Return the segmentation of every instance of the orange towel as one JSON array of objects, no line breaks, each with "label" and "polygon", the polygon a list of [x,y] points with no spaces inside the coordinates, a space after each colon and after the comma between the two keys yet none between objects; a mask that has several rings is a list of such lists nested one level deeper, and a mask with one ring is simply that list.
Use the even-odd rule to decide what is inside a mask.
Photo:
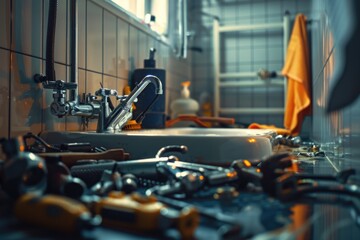
[{"label": "orange towel", "polygon": [[286,135],[290,135],[290,131],[286,129],[283,128],[279,128],[274,125],[267,125],[255,123],[251,123],[248,127],[250,129],[267,129],[275,131],[277,134]]},{"label": "orange towel", "polygon": [[311,113],[310,79],[309,55],[307,34],[306,25],[306,17],[302,14],[298,14],[296,17],[291,37],[289,42],[285,64],[282,70],[282,74],[288,79],[286,105],[284,116],[284,127],[290,131],[292,135],[298,135],[300,132],[303,120],[305,116]]}]

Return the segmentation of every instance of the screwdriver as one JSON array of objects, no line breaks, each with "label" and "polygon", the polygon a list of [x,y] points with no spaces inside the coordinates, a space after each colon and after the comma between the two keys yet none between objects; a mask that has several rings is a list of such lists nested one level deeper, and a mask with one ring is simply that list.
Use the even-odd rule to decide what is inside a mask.
[{"label": "screwdriver", "polygon": [[72,199],[58,195],[46,195],[42,196],[31,193],[27,193],[19,197],[15,204],[14,212],[16,217],[23,222],[58,232],[69,234],[79,233],[83,230],[90,230],[101,223],[101,217],[92,215],[84,204]]},{"label": "screwdriver", "polygon": [[152,233],[156,233],[160,231],[164,231],[170,228],[177,229],[183,239],[187,239],[192,238],[199,223],[199,216],[197,210],[192,207],[186,207],[179,210],[169,207],[159,201],[153,196],[148,197],[138,194],[140,193],[125,194],[124,192],[114,191],[109,193],[108,197],[99,198],[90,204],[90,209],[92,209],[93,213],[102,217],[102,225],[113,228],[129,230],[135,232]]}]

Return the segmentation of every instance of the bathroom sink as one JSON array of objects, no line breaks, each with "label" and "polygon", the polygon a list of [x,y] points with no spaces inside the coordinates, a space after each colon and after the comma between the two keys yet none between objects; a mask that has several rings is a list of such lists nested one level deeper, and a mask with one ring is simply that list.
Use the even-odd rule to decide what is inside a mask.
[{"label": "bathroom sink", "polygon": [[130,153],[130,159],[153,158],[159,149],[165,146],[172,145],[184,145],[188,147],[188,153],[182,156],[181,160],[191,161],[200,163],[221,164],[227,164],[237,159],[243,159],[256,160],[268,156],[272,154],[272,145],[271,140],[275,133],[269,130],[253,129],[207,128],[168,128],[164,129],[136,130],[119,132],[115,134],[107,133],[83,132],[46,132],[41,135],[48,143],[55,144],[75,142],[89,142],[95,146],[102,146],[108,148],[124,148],[125,151]]}]

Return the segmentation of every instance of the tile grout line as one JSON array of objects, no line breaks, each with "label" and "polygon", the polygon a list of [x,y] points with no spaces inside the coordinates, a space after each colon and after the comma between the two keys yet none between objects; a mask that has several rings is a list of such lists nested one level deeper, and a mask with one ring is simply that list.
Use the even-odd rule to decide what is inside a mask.
[{"label": "tile grout line", "polygon": [[9,38],[10,44],[9,61],[9,65],[8,84],[9,87],[8,92],[8,96],[9,94],[8,101],[8,124],[7,128],[8,132],[7,131],[8,138],[10,138],[11,126],[11,101],[12,97],[11,88],[11,83],[12,71],[11,73],[12,67],[12,62],[13,64],[11,48],[12,48],[12,38],[13,40],[12,34],[13,16],[13,8],[12,1],[8,1],[10,2],[9,9],[10,7],[10,19],[9,24],[10,40]]}]

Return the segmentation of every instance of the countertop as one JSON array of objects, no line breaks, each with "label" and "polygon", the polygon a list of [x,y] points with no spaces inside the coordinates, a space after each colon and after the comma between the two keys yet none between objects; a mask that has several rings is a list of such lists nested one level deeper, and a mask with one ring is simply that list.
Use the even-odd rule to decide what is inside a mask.
[{"label": "countertop", "polygon": [[[253,239],[360,239],[360,217],[355,214],[354,208],[345,201],[337,194],[328,194],[320,201],[282,202],[272,198],[265,194],[254,191],[248,191],[240,192],[238,197],[231,200],[219,201],[212,198],[215,190],[208,190],[198,195],[196,199],[190,199],[190,203],[204,208],[211,209],[216,214],[220,213],[234,218],[242,226],[241,235]],[[79,238],[79,236],[65,236],[41,229],[19,223],[11,213],[11,202],[0,196],[0,239],[60,239]],[[303,173],[320,174],[335,174],[343,169],[354,168],[358,173],[350,178],[349,183],[360,185],[360,163],[343,157],[329,156],[323,157],[304,157],[297,161],[298,170]],[[98,227],[93,231],[83,234],[82,238],[89,239],[179,239],[179,234],[173,230],[169,230],[163,235],[144,235]],[[221,239],[220,232],[226,227],[202,219],[200,226],[196,231],[194,239]],[[239,235],[231,239],[240,239]],[[357,218],[359,225],[355,224]]]}]

